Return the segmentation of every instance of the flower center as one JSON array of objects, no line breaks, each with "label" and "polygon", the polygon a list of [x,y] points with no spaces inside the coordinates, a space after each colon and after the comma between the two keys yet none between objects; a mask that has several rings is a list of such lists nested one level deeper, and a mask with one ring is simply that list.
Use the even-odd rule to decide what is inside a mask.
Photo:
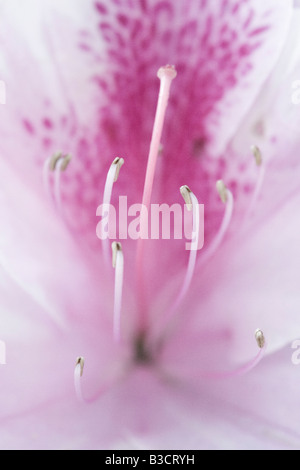
[{"label": "flower center", "polygon": [[152,365],[155,361],[155,355],[151,351],[147,343],[147,339],[145,334],[139,334],[136,338],[134,345],[134,347],[133,362],[137,364],[144,365]]},{"label": "flower center", "polygon": [[[183,281],[171,305],[161,316],[150,335],[148,301],[146,293],[145,264],[145,249],[147,237],[148,215],[151,203],[157,159],[161,149],[161,138],[172,80],[176,77],[176,71],[174,67],[169,65],[159,69],[160,88],[149,153],[145,179],[140,217],[140,236],[137,241],[136,258],[136,280],[137,306],[138,315],[137,320],[136,335],[133,340],[132,361],[137,364],[150,366],[154,364],[160,351],[172,330],[172,322],[176,317],[181,303],[187,294],[192,281],[196,266],[200,229],[200,224],[197,197],[187,185],[181,186],[180,191],[188,210],[192,211],[192,228],[193,236],[188,263]],[[43,174],[45,188],[48,196],[52,198],[55,206],[60,215],[64,217],[61,195],[61,174],[67,167],[70,161],[70,156],[58,153],[45,162]],[[112,262],[115,272],[114,295],[113,333],[115,342],[120,342],[122,338],[121,322],[124,272],[124,257],[121,242],[113,241],[112,246]],[[197,267],[202,266],[216,253],[226,234],[231,221],[234,203],[232,193],[225,185],[223,181],[219,180],[216,185],[221,201],[225,204],[224,216],[219,229],[200,259]],[[200,372],[199,376],[209,379],[218,379],[236,376],[247,372],[257,365],[264,355],[266,344],[264,336],[261,330],[257,330],[255,337],[260,351],[256,357],[235,371],[216,371]],[[105,185],[103,199],[104,205],[109,207],[114,183],[118,180],[119,172],[125,161],[121,158],[116,158],[111,165],[108,172]],[[253,146],[252,151],[259,169],[259,175],[248,213],[250,214],[257,199],[262,185],[265,168],[263,164],[261,152],[257,147]],[[85,401],[81,387],[84,365],[84,358],[80,357],[76,363],[74,376],[76,393],[80,401]],[[108,266],[109,260],[109,239],[102,239],[104,259]],[[53,176],[54,190],[51,195],[51,180]]]}]

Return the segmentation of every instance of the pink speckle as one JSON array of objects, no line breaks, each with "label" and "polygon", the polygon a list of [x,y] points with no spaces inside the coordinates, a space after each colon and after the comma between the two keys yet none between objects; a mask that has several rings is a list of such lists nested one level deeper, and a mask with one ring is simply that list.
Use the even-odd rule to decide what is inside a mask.
[{"label": "pink speckle", "polygon": [[156,17],[163,13],[166,14],[167,14],[169,20],[171,20],[173,16],[173,8],[170,2],[166,1],[161,1],[154,7],[153,12],[154,16]]},{"label": "pink speckle", "polygon": [[237,12],[238,14],[238,11],[241,5],[238,1],[235,5],[233,5],[232,9],[232,13],[234,16]]},{"label": "pink speckle", "polygon": [[228,9],[228,0],[223,0],[222,3],[220,14],[223,16],[225,14]]},{"label": "pink speckle", "polygon": [[147,0],[140,0],[140,2],[141,10],[145,13],[147,12],[148,8]]},{"label": "pink speckle", "polygon": [[98,12],[99,13],[103,15],[107,14],[108,9],[107,11],[106,5],[105,7],[102,3],[99,2],[96,2],[95,5],[96,9]]},{"label": "pink speckle", "polygon": [[45,128],[49,130],[53,129],[53,122],[48,118],[44,118],[42,122],[42,123]]},{"label": "pink speckle", "polygon": [[118,14],[116,18],[120,25],[125,27],[128,26],[129,22],[129,17],[126,15],[122,14]]},{"label": "pink speckle", "polygon": [[80,43],[78,46],[81,50],[87,52],[91,52],[92,49],[91,48],[88,44],[84,43]]},{"label": "pink speckle", "polygon": [[99,87],[105,91],[109,90],[108,89],[108,83],[103,79],[105,78],[101,77],[96,76],[93,80],[97,83]]},{"label": "pink speckle", "polygon": [[52,145],[52,140],[49,138],[44,138],[42,142],[44,148],[48,151],[49,151],[49,149]]},{"label": "pink speckle", "polygon": [[249,194],[253,193],[253,185],[252,185],[248,183],[246,183],[243,188],[244,193]]},{"label": "pink speckle", "polygon": [[270,28],[269,24],[264,26],[260,27],[253,30],[248,33],[248,36],[251,37],[261,34],[269,30]]},{"label": "pink speckle", "polygon": [[27,119],[23,119],[23,124],[26,130],[29,134],[34,135],[35,133],[35,129],[32,123]]},{"label": "pink speckle", "polygon": [[252,10],[251,9],[246,20],[243,26],[243,29],[247,30],[250,25],[252,23],[252,19],[253,21],[255,14],[254,16],[254,11]]}]

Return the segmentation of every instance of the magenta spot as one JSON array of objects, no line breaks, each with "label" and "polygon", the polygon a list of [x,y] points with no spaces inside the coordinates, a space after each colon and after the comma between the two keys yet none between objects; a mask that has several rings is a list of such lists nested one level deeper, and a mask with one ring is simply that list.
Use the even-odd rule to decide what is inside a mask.
[{"label": "magenta spot", "polygon": [[107,14],[107,10],[108,11],[106,7],[101,3],[100,2],[96,2],[95,5],[95,7],[98,12],[98,13],[103,14]]},{"label": "magenta spot", "polygon": [[102,32],[103,33],[103,37],[108,43],[112,43],[117,42],[119,46],[124,47],[126,44],[126,42],[118,31],[112,28],[112,27],[109,23],[103,22],[99,24],[99,28]]},{"label": "magenta spot", "polygon": [[189,22],[181,29],[180,34],[180,39],[183,40],[188,37],[191,41],[197,32],[197,22],[194,20]]},{"label": "magenta spot", "polygon": [[173,8],[170,2],[165,1],[161,1],[156,5],[155,6],[153,10],[154,16],[157,17],[162,14],[167,14],[167,17],[170,21],[173,17]]},{"label": "magenta spot", "polygon": [[96,75],[93,80],[97,83],[99,87],[105,91],[109,90],[108,89],[108,83],[101,77],[97,77]]},{"label": "magenta spot", "polygon": [[92,50],[90,46],[84,43],[80,43],[78,46],[82,51],[87,52],[91,52],[91,50]]},{"label": "magenta spot", "polygon": [[241,4],[238,2],[234,5],[233,4],[232,13],[234,16],[237,12],[238,14],[239,9]]},{"label": "magenta spot", "polygon": [[230,190],[234,193],[236,193],[238,186],[237,181],[233,180],[231,181],[230,181],[228,185]]},{"label": "magenta spot", "polygon": [[226,161],[224,158],[220,158],[218,162],[219,167],[224,173],[224,171],[226,167],[227,166]]},{"label": "magenta spot", "polygon": [[248,44],[243,44],[239,49],[238,54],[243,57],[250,55],[252,51],[252,47]]},{"label": "magenta spot", "polygon": [[42,143],[44,147],[48,152],[49,148],[50,147],[52,146],[52,140],[49,138],[44,138],[42,142]]},{"label": "magenta spot", "polygon": [[135,21],[134,26],[131,33],[131,40],[134,41],[141,33],[143,29],[143,25],[141,20],[139,19]]},{"label": "magenta spot", "polygon": [[[88,141],[85,139],[83,138],[79,141],[78,146],[78,152],[79,156],[81,154],[85,157],[89,154],[89,150],[90,146]],[[88,165],[88,160],[86,157],[86,165]]]},{"label": "magenta spot", "polygon": [[207,142],[207,141],[206,137],[202,136],[201,136],[197,138],[196,138],[193,143],[192,149],[194,156],[198,157],[203,155]]},{"label": "magenta spot", "polygon": [[219,46],[224,50],[225,50],[230,47],[231,43],[228,41],[223,40],[223,41],[220,42]]},{"label": "magenta spot", "polygon": [[221,35],[222,36],[229,31],[229,28],[227,24],[224,24],[221,29],[220,31]]},{"label": "magenta spot", "polygon": [[250,73],[253,69],[253,65],[250,63],[246,63],[243,67],[241,72],[242,76],[244,76]]},{"label": "magenta spot", "polygon": [[62,127],[65,127],[67,125],[68,121],[68,117],[66,116],[62,116],[60,120]]},{"label": "magenta spot", "polygon": [[276,144],[278,142],[278,138],[276,136],[272,136],[272,138],[270,140],[272,144]]},{"label": "magenta spot", "polygon": [[251,183],[246,183],[243,188],[243,191],[247,194],[249,194],[253,192],[253,185],[249,184]]},{"label": "magenta spot", "polygon": [[162,41],[164,44],[168,44],[171,41],[172,37],[172,31],[168,30],[169,31],[165,31],[162,36]]},{"label": "magenta spot", "polygon": [[127,67],[131,64],[130,63],[129,59],[126,59],[119,50],[109,49],[108,48],[107,52],[110,58],[110,60],[114,60],[118,65],[123,65],[121,66]]},{"label": "magenta spot", "polygon": [[35,134],[35,129],[33,125],[29,120],[25,119],[23,120],[23,124],[27,132],[32,135]]},{"label": "magenta spot", "polygon": [[109,119],[107,119],[102,121],[102,126],[103,130],[110,142],[112,142],[116,140],[118,133],[118,126],[116,123]]},{"label": "magenta spot", "polygon": [[148,9],[147,0],[140,0],[140,2],[141,10],[146,13]]},{"label": "magenta spot", "polygon": [[223,0],[222,3],[221,9],[220,12],[221,17],[225,14],[228,9],[228,0]]},{"label": "magenta spot", "polygon": [[250,12],[247,19],[246,20],[243,26],[243,29],[248,29],[248,28],[252,22],[252,19],[253,21],[255,15],[253,10],[250,10]]},{"label": "magenta spot", "polygon": [[251,37],[261,34],[269,30],[270,28],[270,26],[268,25],[264,26],[263,26],[259,28],[257,28],[253,30],[248,33],[248,36]]},{"label": "magenta spot", "polygon": [[53,129],[53,122],[48,118],[44,118],[42,122],[42,123],[45,128],[49,130]]},{"label": "magenta spot", "polygon": [[110,31],[112,29],[110,24],[106,22],[103,22],[99,23],[99,29],[102,31]]},{"label": "magenta spot", "polygon": [[231,75],[227,78],[226,83],[229,88],[233,88],[237,83],[237,78],[233,75]]},{"label": "magenta spot", "polygon": [[213,26],[213,17],[210,15],[206,20],[205,25],[205,29],[204,33],[202,37],[202,45],[205,45],[208,41],[211,36],[211,34]]},{"label": "magenta spot", "polygon": [[117,16],[117,20],[122,26],[127,27],[129,23],[129,19],[128,16],[127,16],[123,14],[118,14]]}]

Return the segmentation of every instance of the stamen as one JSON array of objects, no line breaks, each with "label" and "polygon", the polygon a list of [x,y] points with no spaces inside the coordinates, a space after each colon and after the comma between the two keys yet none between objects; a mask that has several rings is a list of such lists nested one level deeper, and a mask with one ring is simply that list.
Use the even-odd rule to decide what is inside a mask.
[{"label": "stamen", "polygon": [[222,242],[228,230],[232,217],[234,205],[234,200],[231,191],[227,188],[222,180],[219,180],[216,184],[217,189],[219,193],[221,200],[225,205],[225,210],[222,222],[220,227],[215,237],[207,249],[202,255],[199,261],[198,266],[203,264],[215,254]]},{"label": "stamen", "polygon": [[141,331],[146,330],[147,303],[145,300],[145,290],[143,270],[144,246],[144,240],[148,234],[145,233],[147,225],[147,220],[152,193],[154,177],[157,160],[161,146],[161,139],[166,110],[167,108],[172,80],[176,77],[177,73],[174,66],[168,65],[159,69],[157,75],[160,80],[160,88],[154,124],[148,159],[143,195],[142,202],[142,206],[145,210],[141,210],[140,223],[141,238],[138,240],[137,253],[137,289],[139,297],[139,318]]},{"label": "stamen", "polygon": [[74,374],[74,382],[76,395],[78,400],[82,403],[86,403],[86,401],[83,396],[81,383],[81,379],[83,375],[84,365],[85,361],[83,357],[79,357],[76,362],[76,364]]},{"label": "stamen", "polygon": [[63,157],[63,161],[61,167],[61,171],[66,171],[66,170],[69,165],[72,158],[73,157],[69,154],[68,154]]},{"label": "stamen", "polygon": [[58,162],[63,156],[62,152],[57,152],[51,157],[50,158],[50,162],[49,167],[52,172],[54,171]]},{"label": "stamen", "polygon": [[116,166],[114,182],[117,182],[120,172],[121,168],[122,167],[124,163],[124,159],[122,158],[117,157],[113,162],[114,163],[112,164]]},{"label": "stamen", "polygon": [[57,152],[51,157],[46,160],[44,164],[43,171],[43,180],[45,191],[49,199],[52,199],[50,179],[52,173],[54,173],[54,193],[53,195],[55,207],[58,212],[62,216],[61,184],[61,172],[66,170],[72,158],[70,154],[65,155],[61,152]]},{"label": "stamen", "polygon": [[264,348],[265,344],[265,338],[263,333],[259,328],[255,333],[255,337],[259,348],[262,349]]},{"label": "stamen", "polygon": [[183,186],[179,189],[187,206],[190,206],[189,210],[193,210],[193,216],[192,229],[193,237],[192,244],[189,257],[189,260],[184,280],[180,290],[170,308],[164,315],[162,319],[163,327],[160,323],[160,329],[164,329],[167,323],[169,323],[172,318],[176,312],[181,303],[184,299],[188,291],[192,281],[195,268],[198,250],[200,229],[200,222],[199,205],[198,200],[194,194],[188,186]]},{"label": "stamen", "polygon": [[225,204],[226,203],[228,198],[227,189],[223,181],[224,180],[219,180],[218,182],[217,180],[216,187],[217,189],[222,202]]},{"label": "stamen", "polygon": [[50,181],[50,170],[51,158],[49,158],[45,160],[43,167],[42,177],[43,179],[43,184],[46,195],[49,201],[51,200]]},{"label": "stamen", "polygon": [[257,146],[253,145],[252,147],[251,145],[251,150],[255,158],[255,159],[257,166],[261,166],[263,161],[262,159],[262,155],[260,150]]},{"label": "stamen", "polygon": [[79,357],[76,362],[76,365],[80,365],[80,375],[82,378],[83,374],[84,368],[85,359],[83,357]]},{"label": "stamen", "polygon": [[56,165],[58,161],[62,156],[62,152],[58,152],[53,155],[45,160],[43,167],[43,183],[46,194],[49,200],[51,200],[51,193],[50,178],[51,174],[55,169]]},{"label": "stamen", "polygon": [[89,398],[85,398],[82,388],[82,380],[85,361],[84,357],[79,357],[76,362],[74,373],[74,381],[75,391],[77,398],[80,403],[86,404],[90,404],[94,402],[107,391],[113,387],[117,380],[122,378],[124,371],[120,369],[120,371],[116,369],[112,372],[110,371],[109,377],[105,378],[101,387],[94,396],[92,396]]},{"label": "stamen", "polygon": [[[118,179],[120,172],[121,168],[124,163],[124,158],[116,158],[112,163],[108,171],[104,190],[103,201],[103,207],[107,207],[108,213],[108,221],[109,219],[109,209],[111,201],[113,185]],[[108,266],[109,264],[109,239],[107,238],[102,240],[102,244],[105,261]]]},{"label": "stamen", "polygon": [[259,349],[258,354],[251,360],[247,363],[240,367],[232,371],[209,372],[201,373],[200,377],[206,379],[219,380],[241,376],[246,374],[252,370],[260,363],[264,356],[266,351],[267,345],[265,338],[261,330],[256,330],[255,336]]},{"label": "stamen", "polygon": [[191,191],[189,187],[185,185],[180,188],[180,190],[181,194],[186,204],[188,210],[191,211],[193,206],[192,207],[192,202]]},{"label": "stamen", "polygon": [[124,259],[121,244],[118,242],[112,242],[112,263],[115,270],[115,283],[114,306],[114,329],[113,327],[115,341],[119,343],[121,336],[121,320],[122,298],[123,287],[124,269]]},{"label": "stamen", "polygon": [[[185,296],[190,286],[194,272],[196,261],[198,249],[199,242],[200,224],[199,205],[198,200],[194,194],[186,185],[180,188],[181,194],[185,193],[183,197],[185,201],[191,201],[187,203],[188,208],[190,204],[191,206],[189,210],[193,210],[193,225],[192,229],[193,237],[192,246],[190,252],[189,261],[187,270],[185,278],[181,289],[174,306],[176,310]],[[184,197],[187,196],[187,198]]]},{"label": "stamen", "polygon": [[55,206],[58,211],[59,214],[62,215],[62,207],[61,186],[61,174],[63,170],[62,169],[64,165],[64,160],[65,159],[61,158],[57,161],[54,172],[54,196]]}]

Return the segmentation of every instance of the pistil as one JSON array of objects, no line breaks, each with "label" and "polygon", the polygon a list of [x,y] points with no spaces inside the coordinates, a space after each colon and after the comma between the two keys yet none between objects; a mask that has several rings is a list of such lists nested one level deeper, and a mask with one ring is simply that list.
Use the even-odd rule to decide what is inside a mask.
[{"label": "pistil", "polygon": [[156,165],[161,146],[161,139],[165,116],[169,98],[171,84],[177,73],[173,66],[168,65],[159,69],[157,75],[160,80],[160,88],[154,124],[147,165],[142,202],[142,207],[140,219],[140,229],[141,237],[138,241],[137,252],[136,270],[137,278],[138,308],[139,329],[143,333],[147,328],[147,305],[145,289],[144,270],[144,256],[145,240],[147,236],[148,215],[150,206]]}]

